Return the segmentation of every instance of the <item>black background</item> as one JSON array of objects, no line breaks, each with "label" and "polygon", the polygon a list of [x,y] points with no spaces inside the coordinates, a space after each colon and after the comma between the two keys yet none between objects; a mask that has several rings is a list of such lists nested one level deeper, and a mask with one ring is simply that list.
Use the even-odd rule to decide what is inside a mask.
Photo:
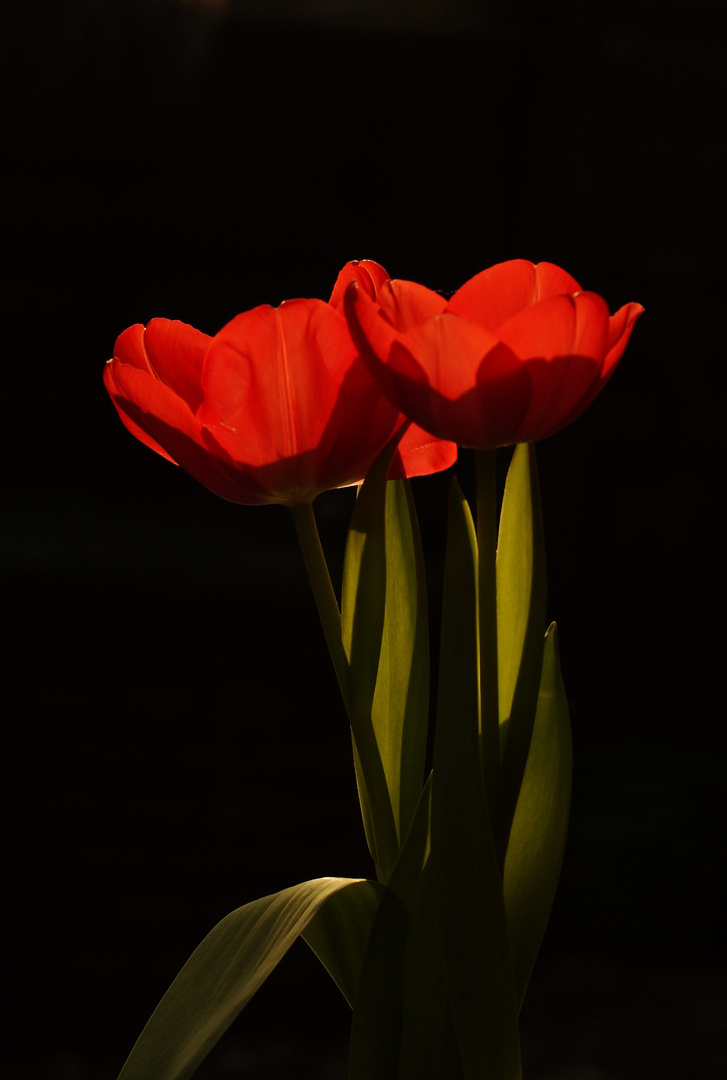
[{"label": "black background", "polygon": [[[616,307],[635,299],[646,306],[615,380],[579,421],[539,447],[550,577],[549,617],[556,618],[573,717],[576,771],[571,836],[554,915],[522,1016],[527,1080],[663,1080],[722,1076],[726,987],[719,882],[724,853],[723,543],[718,511],[723,498],[722,308],[717,232],[724,188],[723,51],[714,4],[648,0],[592,3],[352,2],[185,3],[181,0],[36,2],[3,15],[8,89],[3,101],[5,283],[2,554],[6,789],[10,792],[6,949],[10,961],[2,1054],[7,1075],[55,1080],[112,1080],[153,1006],[191,950],[216,920],[241,903],[309,877],[371,873],[359,822],[346,727],[287,511],[226,505],[127,435],[102,389],[101,370],[121,329],[162,314],[213,333],[240,310],[298,295],[327,297],[339,268],[350,258],[376,258],[394,275],[448,291],[493,262],[516,257],[557,262]],[[343,1077],[348,1016],[336,990],[303,945],[295,948],[200,1072],[200,1077]],[[436,594],[447,477],[414,482]],[[338,559],[352,495],[324,495],[317,504],[327,546]],[[471,491],[471,463],[464,454],[456,472]]]}]

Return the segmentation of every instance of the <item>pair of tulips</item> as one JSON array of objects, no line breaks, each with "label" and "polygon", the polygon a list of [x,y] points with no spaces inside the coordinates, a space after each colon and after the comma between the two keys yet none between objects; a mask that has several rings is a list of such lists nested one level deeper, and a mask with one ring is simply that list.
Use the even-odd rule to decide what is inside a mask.
[{"label": "pair of tulips", "polygon": [[275,308],[264,304],[238,315],[212,338],[178,320],[154,319],[145,327],[137,323],[121,334],[105,370],[104,381],[125,426],[148,447],[182,467],[214,493],[239,504],[309,504],[320,491],[360,483],[386,443],[401,435],[390,473],[391,478],[432,474],[454,463],[458,446],[486,449],[542,439],[564,427],[588,406],[613,373],[643,307],[628,303],[611,316],[601,296],[583,291],[570,275],[553,264],[513,260],[493,266],[469,280],[448,299],[418,283],[392,279],[378,262],[349,262],[339,274],[329,301],[295,298]]}]

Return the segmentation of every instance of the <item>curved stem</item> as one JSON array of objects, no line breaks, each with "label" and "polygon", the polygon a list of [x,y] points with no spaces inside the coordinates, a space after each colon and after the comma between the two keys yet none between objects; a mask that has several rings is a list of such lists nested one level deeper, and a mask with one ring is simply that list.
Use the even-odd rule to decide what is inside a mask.
[{"label": "curved stem", "polygon": [[341,630],[341,615],[322,548],[314,514],[312,503],[302,503],[290,507],[293,519],[327,645],[344,702],[348,706],[348,699],[346,674],[347,666],[343,649]]},{"label": "curved stem", "polygon": [[486,794],[494,835],[499,836],[498,811],[500,779],[498,673],[496,562],[497,526],[495,464],[495,450],[476,451],[478,571],[478,604],[481,712],[481,752]]},{"label": "curved stem", "polygon": [[[353,735],[354,753],[365,830],[379,880],[386,880],[398,854],[397,834],[384,771],[369,710],[362,710],[349,691],[348,665],[343,646],[340,609],[334,592],[318,532],[312,503],[290,506],[320,619]],[[371,828],[367,823],[366,804],[370,807]]]}]

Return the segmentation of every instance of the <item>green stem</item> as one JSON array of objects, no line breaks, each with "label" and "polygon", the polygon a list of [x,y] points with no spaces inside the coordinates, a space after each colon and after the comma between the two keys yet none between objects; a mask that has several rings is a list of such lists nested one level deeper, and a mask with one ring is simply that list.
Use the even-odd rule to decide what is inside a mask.
[{"label": "green stem", "polygon": [[347,667],[343,647],[341,631],[341,615],[322,548],[311,502],[291,506],[290,508],[326,641],[343,699],[348,708],[348,699],[346,673]]},{"label": "green stem", "polygon": [[497,528],[497,510],[495,464],[495,450],[476,451],[477,505],[479,653],[480,663],[481,734],[480,741],[483,773],[489,812],[494,836],[499,837],[500,756],[499,746],[498,665],[496,566]]},{"label": "green stem", "polygon": [[319,537],[312,504],[306,503],[290,507],[325,637],[351,727],[353,737],[357,774],[360,768],[364,781],[364,791],[359,795],[370,803],[373,830],[367,836],[379,879],[385,881],[396,860],[399,851],[396,829],[383,767],[369,710],[362,709],[359,703],[352,699],[349,689],[348,666],[343,646],[340,611]]}]

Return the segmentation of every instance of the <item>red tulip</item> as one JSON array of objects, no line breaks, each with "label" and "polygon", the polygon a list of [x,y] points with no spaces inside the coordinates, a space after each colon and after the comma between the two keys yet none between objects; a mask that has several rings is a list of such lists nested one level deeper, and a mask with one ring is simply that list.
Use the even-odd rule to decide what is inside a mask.
[{"label": "red tulip", "polygon": [[[345,288],[354,279],[363,293],[374,297],[388,275],[376,262],[348,263],[339,276],[329,303],[313,299],[290,300],[275,308],[263,305],[237,316],[212,338],[181,322],[159,319],[130,327],[117,339],[113,359],[107,363],[103,379],[124,424],[140,441],[183,468],[219,496],[244,504],[281,503],[290,505],[311,501],[321,490],[360,483],[382,448],[408,420],[385,399],[353,344],[342,309]],[[390,476],[421,475],[448,467],[456,457],[456,448],[411,425],[402,438]]]},{"label": "red tulip", "polygon": [[345,308],[353,338],[386,396],[394,406],[429,431],[464,446],[482,449],[538,440],[556,432],[578,416],[596,396],[613,373],[643,307],[631,302],[610,317],[606,303],[598,294],[583,291],[572,277],[553,264],[513,260],[490,267],[464,284],[449,300],[414,282],[395,280],[382,283],[375,293],[351,282],[345,295]]}]

